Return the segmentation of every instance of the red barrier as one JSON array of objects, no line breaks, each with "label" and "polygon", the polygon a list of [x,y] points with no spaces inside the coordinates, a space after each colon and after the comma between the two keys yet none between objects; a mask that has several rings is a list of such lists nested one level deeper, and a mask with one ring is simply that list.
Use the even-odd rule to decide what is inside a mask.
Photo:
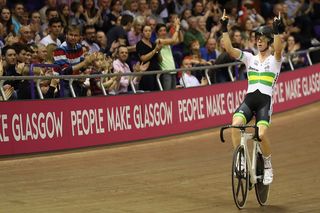
[{"label": "red barrier", "polygon": [[[170,91],[149,93],[133,95],[128,95],[57,100],[30,101],[2,102],[0,114],[0,155],[7,155],[36,152],[67,149],[97,145],[108,144],[159,137],[227,124],[231,121],[232,114],[242,101],[246,91],[247,81],[238,82]],[[274,111],[278,112],[287,110],[320,100],[320,65],[315,65],[311,67],[292,72],[282,73],[279,78],[274,99]]]}]

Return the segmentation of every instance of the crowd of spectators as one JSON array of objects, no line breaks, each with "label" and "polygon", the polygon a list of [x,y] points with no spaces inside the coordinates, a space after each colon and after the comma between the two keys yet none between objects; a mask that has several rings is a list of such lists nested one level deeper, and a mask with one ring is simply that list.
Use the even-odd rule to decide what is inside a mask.
[{"label": "crowd of spectators", "polygon": [[[233,45],[238,48],[257,54],[257,49],[255,42],[255,29],[263,24],[272,26],[273,18],[280,13],[283,24],[284,61],[286,53],[293,54],[292,59],[294,68],[306,66],[306,57],[299,55],[293,55],[296,51],[320,44],[320,0],[273,0],[259,1],[245,0],[239,1],[199,0],[83,0],[79,1],[47,0],[41,9],[29,11],[22,1],[16,1],[9,3],[5,0],[0,0],[0,46],[1,50],[0,69],[0,75],[7,76],[42,75],[84,75],[114,73],[146,72],[154,70],[160,70],[169,71],[161,75],[161,85],[164,90],[203,85],[207,85],[207,79],[199,72],[194,73],[190,71],[183,73],[171,72],[177,68],[221,64],[236,61],[225,52],[221,37],[221,25],[219,21],[224,8],[229,18],[229,30]],[[154,91],[160,89],[156,79],[156,75],[145,75],[136,77],[127,76],[106,78],[102,80],[93,78],[85,78],[73,81],[73,86],[76,96],[91,96],[103,94],[102,86],[108,94],[116,94],[130,93],[132,84],[136,90],[145,91]],[[44,98],[65,97],[71,97],[68,81],[64,80],[53,79],[42,81],[40,85]],[[3,88],[8,99],[28,99],[32,97],[30,88],[35,85],[25,79],[21,81],[15,80],[5,82]],[[222,69],[210,72],[210,79],[212,83],[231,81],[230,76],[226,69]],[[55,64],[58,68],[35,68],[30,71],[30,64]],[[237,79],[246,78],[240,66]],[[283,70],[289,69],[285,62]]]}]

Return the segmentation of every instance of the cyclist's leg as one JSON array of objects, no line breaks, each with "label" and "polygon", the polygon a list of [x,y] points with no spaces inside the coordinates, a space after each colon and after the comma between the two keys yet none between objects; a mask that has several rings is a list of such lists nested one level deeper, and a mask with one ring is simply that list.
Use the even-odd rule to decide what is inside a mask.
[{"label": "cyclist's leg", "polygon": [[259,136],[262,141],[261,142],[261,150],[263,155],[264,163],[264,169],[265,167],[264,173],[264,177],[263,181],[264,185],[266,185],[270,184],[273,180],[273,173],[271,161],[271,144],[269,139],[267,135],[271,113],[270,107],[270,103],[266,103],[257,113],[257,119],[256,121],[259,128]]},{"label": "cyclist's leg", "polygon": [[259,123],[259,121],[258,120],[257,125],[259,128],[259,136],[262,141],[261,144],[261,149],[263,156],[267,157],[271,155],[271,144],[269,138],[267,134],[268,130],[268,126],[264,124]]},{"label": "cyclist's leg", "polygon": [[[232,125],[244,125],[248,123],[252,118],[253,114],[252,110],[249,108],[248,103],[248,97],[247,95],[245,99],[243,102],[235,112],[233,116]],[[236,129],[232,128],[232,140],[234,148],[235,148],[239,145],[240,141],[240,134],[238,129]]]}]

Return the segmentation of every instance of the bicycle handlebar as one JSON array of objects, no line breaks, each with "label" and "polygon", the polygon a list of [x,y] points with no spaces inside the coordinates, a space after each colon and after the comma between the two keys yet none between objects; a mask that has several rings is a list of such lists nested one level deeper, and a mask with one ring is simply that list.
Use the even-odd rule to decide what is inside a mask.
[{"label": "bicycle handlebar", "polygon": [[254,136],[253,139],[255,139],[260,142],[261,142],[261,139],[259,137],[259,130],[258,126],[254,125],[242,125],[238,126],[229,125],[222,127],[220,130],[220,138],[221,142],[225,142],[223,135],[224,130],[230,128],[236,128],[241,130],[244,131],[247,129],[245,128],[254,128],[255,130]]}]

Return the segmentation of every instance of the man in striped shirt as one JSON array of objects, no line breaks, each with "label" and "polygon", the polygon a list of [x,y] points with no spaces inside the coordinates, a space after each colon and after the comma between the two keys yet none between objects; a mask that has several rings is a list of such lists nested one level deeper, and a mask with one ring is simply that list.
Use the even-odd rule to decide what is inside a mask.
[{"label": "man in striped shirt", "polygon": [[[87,66],[91,64],[94,59],[95,55],[94,54],[84,57],[83,52],[82,45],[78,42],[80,42],[80,28],[76,26],[69,26],[67,30],[66,41],[61,44],[54,52],[54,64],[59,65],[61,70],[60,73],[62,75],[78,75],[82,73]],[[86,96],[87,89],[83,86],[82,81],[76,80],[73,82],[73,86],[76,96]],[[64,97],[71,97],[71,92],[69,86],[68,81],[64,81],[62,87],[64,93]]]}]

